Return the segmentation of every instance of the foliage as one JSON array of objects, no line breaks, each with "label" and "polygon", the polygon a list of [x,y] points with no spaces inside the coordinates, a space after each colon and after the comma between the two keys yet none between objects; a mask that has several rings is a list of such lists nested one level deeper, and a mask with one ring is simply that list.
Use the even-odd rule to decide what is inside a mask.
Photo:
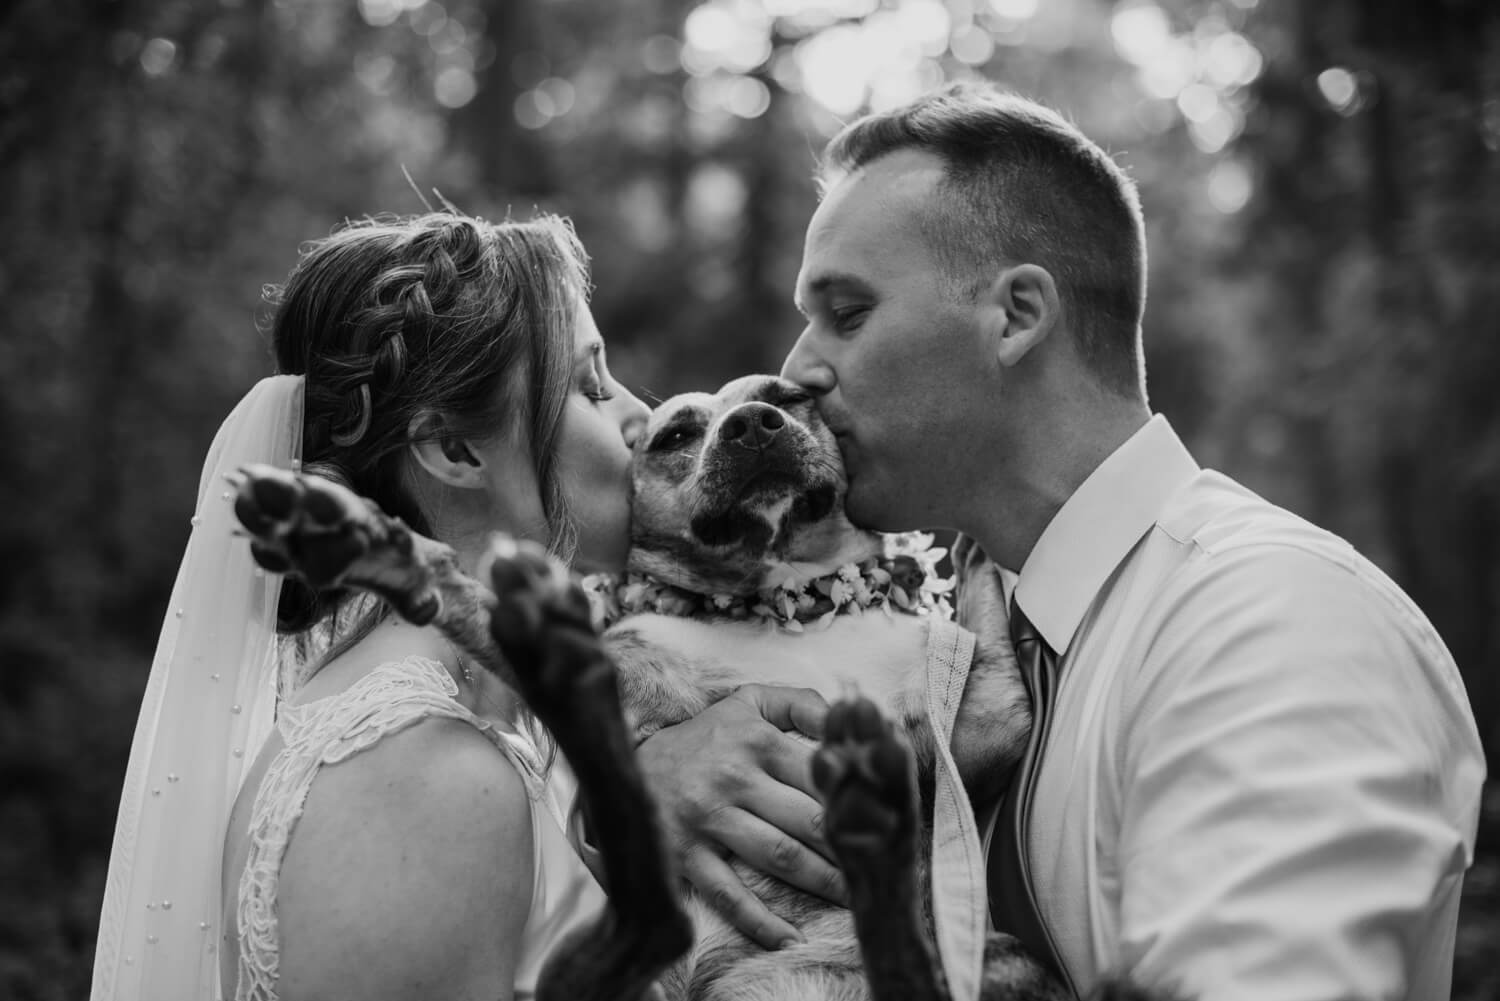
[{"label": "foliage", "polygon": [[[420,208],[419,188],[490,218],[545,207],[570,214],[594,256],[595,308],[617,374],[657,398],[778,366],[801,324],[790,304],[817,151],[843,118],[955,76],[981,73],[1058,106],[1117,155],[1141,186],[1152,241],[1147,353],[1155,405],[1189,436],[1201,458],[1351,539],[1386,568],[1431,615],[1459,660],[1493,759],[1500,742],[1500,496],[1500,342],[1494,336],[1500,293],[1500,16],[1482,0],[1421,4],[1383,0],[1084,0],[1045,4],[1032,0],[385,0],[15,0],[0,17],[0,174],[8,191],[0,269],[8,329],[0,341],[0,435],[13,445],[0,490],[0,657],[0,887],[0,997],[83,997],[119,781],[157,627],[183,544],[199,463],[219,418],[271,361],[258,325],[262,286],[284,277],[300,244],[352,216]],[[1454,996],[1471,1000],[1500,994],[1488,948],[1500,937],[1500,796],[1492,796],[1465,907]]]}]

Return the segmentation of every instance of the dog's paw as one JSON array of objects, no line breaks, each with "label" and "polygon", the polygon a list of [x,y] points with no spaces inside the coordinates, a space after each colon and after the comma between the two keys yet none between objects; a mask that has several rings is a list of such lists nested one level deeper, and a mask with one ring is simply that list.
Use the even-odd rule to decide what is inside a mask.
[{"label": "dog's paw", "polygon": [[294,473],[263,465],[244,466],[236,479],[235,514],[249,535],[252,555],[258,564],[271,572],[295,574],[317,589],[344,588],[373,592],[386,599],[404,619],[421,624],[431,621],[441,608],[429,568],[416,558],[413,536],[404,524],[345,487],[324,478]]},{"label": "dog's paw", "polygon": [[609,670],[609,664],[592,623],[587,594],[565,565],[533,542],[497,535],[491,545],[487,575],[497,600],[490,616],[490,631],[498,647],[510,663],[529,703],[546,721],[550,710],[562,710],[570,703],[578,686],[592,676],[591,670]]},{"label": "dog's paw", "polygon": [[878,856],[895,862],[916,851],[918,796],[913,755],[902,736],[869,699],[857,698],[836,703],[827,714],[823,742],[813,756],[812,777],[826,807],[825,823],[828,839],[846,870],[860,859]]}]

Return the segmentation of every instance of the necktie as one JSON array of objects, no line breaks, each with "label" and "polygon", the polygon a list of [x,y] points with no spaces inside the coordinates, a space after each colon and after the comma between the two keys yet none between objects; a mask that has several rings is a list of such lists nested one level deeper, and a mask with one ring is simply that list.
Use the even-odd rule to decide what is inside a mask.
[{"label": "necktie", "polygon": [[1033,724],[1025,755],[1001,807],[987,866],[991,914],[997,930],[1012,934],[1022,942],[1034,957],[1051,966],[1058,977],[1066,978],[1037,907],[1026,848],[1033,790],[1050,721],[1057,682],[1058,658],[1012,598],[1010,610],[1010,633],[1025,683],[1032,698]]}]

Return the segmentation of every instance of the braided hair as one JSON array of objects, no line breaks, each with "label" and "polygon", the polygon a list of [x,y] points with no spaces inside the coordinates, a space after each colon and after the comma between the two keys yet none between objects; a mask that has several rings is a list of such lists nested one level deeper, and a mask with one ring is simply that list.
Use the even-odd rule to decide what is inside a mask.
[{"label": "braided hair", "polygon": [[[425,416],[440,414],[444,439],[487,439],[516,421],[526,427],[554,552],[571,559],[576,533],[553,468],[554,445],[568,390],[576,306],[588,288],[587,257],[567,221],[547,214],[526,222],[491,223],[454,213],[433,213],[411,217],[384,217],[353,222],[307,246],[283,287],[267,290],[275,308],[271,333],[279,372],[306,376],[302,470],[342,483],[426,535],[432,524],[404,476],[413,427],[432,426]],[[348,596],[339,592],[317,592],[290,578],[283,587],[277,623],[282,632],[301,633],[332,616]]]}]

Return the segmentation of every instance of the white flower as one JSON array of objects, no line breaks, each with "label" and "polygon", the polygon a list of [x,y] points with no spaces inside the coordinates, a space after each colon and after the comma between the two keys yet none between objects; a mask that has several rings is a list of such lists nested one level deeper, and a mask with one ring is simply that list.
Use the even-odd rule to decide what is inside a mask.
[{"label": "white flower", "polygon": [[922,583],[921,588],[924,592],[935,595],[947,594],[956,587],[956,578],[940,578],[934,574],[929,574]]},{"label": "white flower", "polygon": [[885,556],[889,558],[900,555],[909,555],[916,556],[929,550],[935,540],[935,536],[930,533],[918,532],[889,534],[884,537]]}]

